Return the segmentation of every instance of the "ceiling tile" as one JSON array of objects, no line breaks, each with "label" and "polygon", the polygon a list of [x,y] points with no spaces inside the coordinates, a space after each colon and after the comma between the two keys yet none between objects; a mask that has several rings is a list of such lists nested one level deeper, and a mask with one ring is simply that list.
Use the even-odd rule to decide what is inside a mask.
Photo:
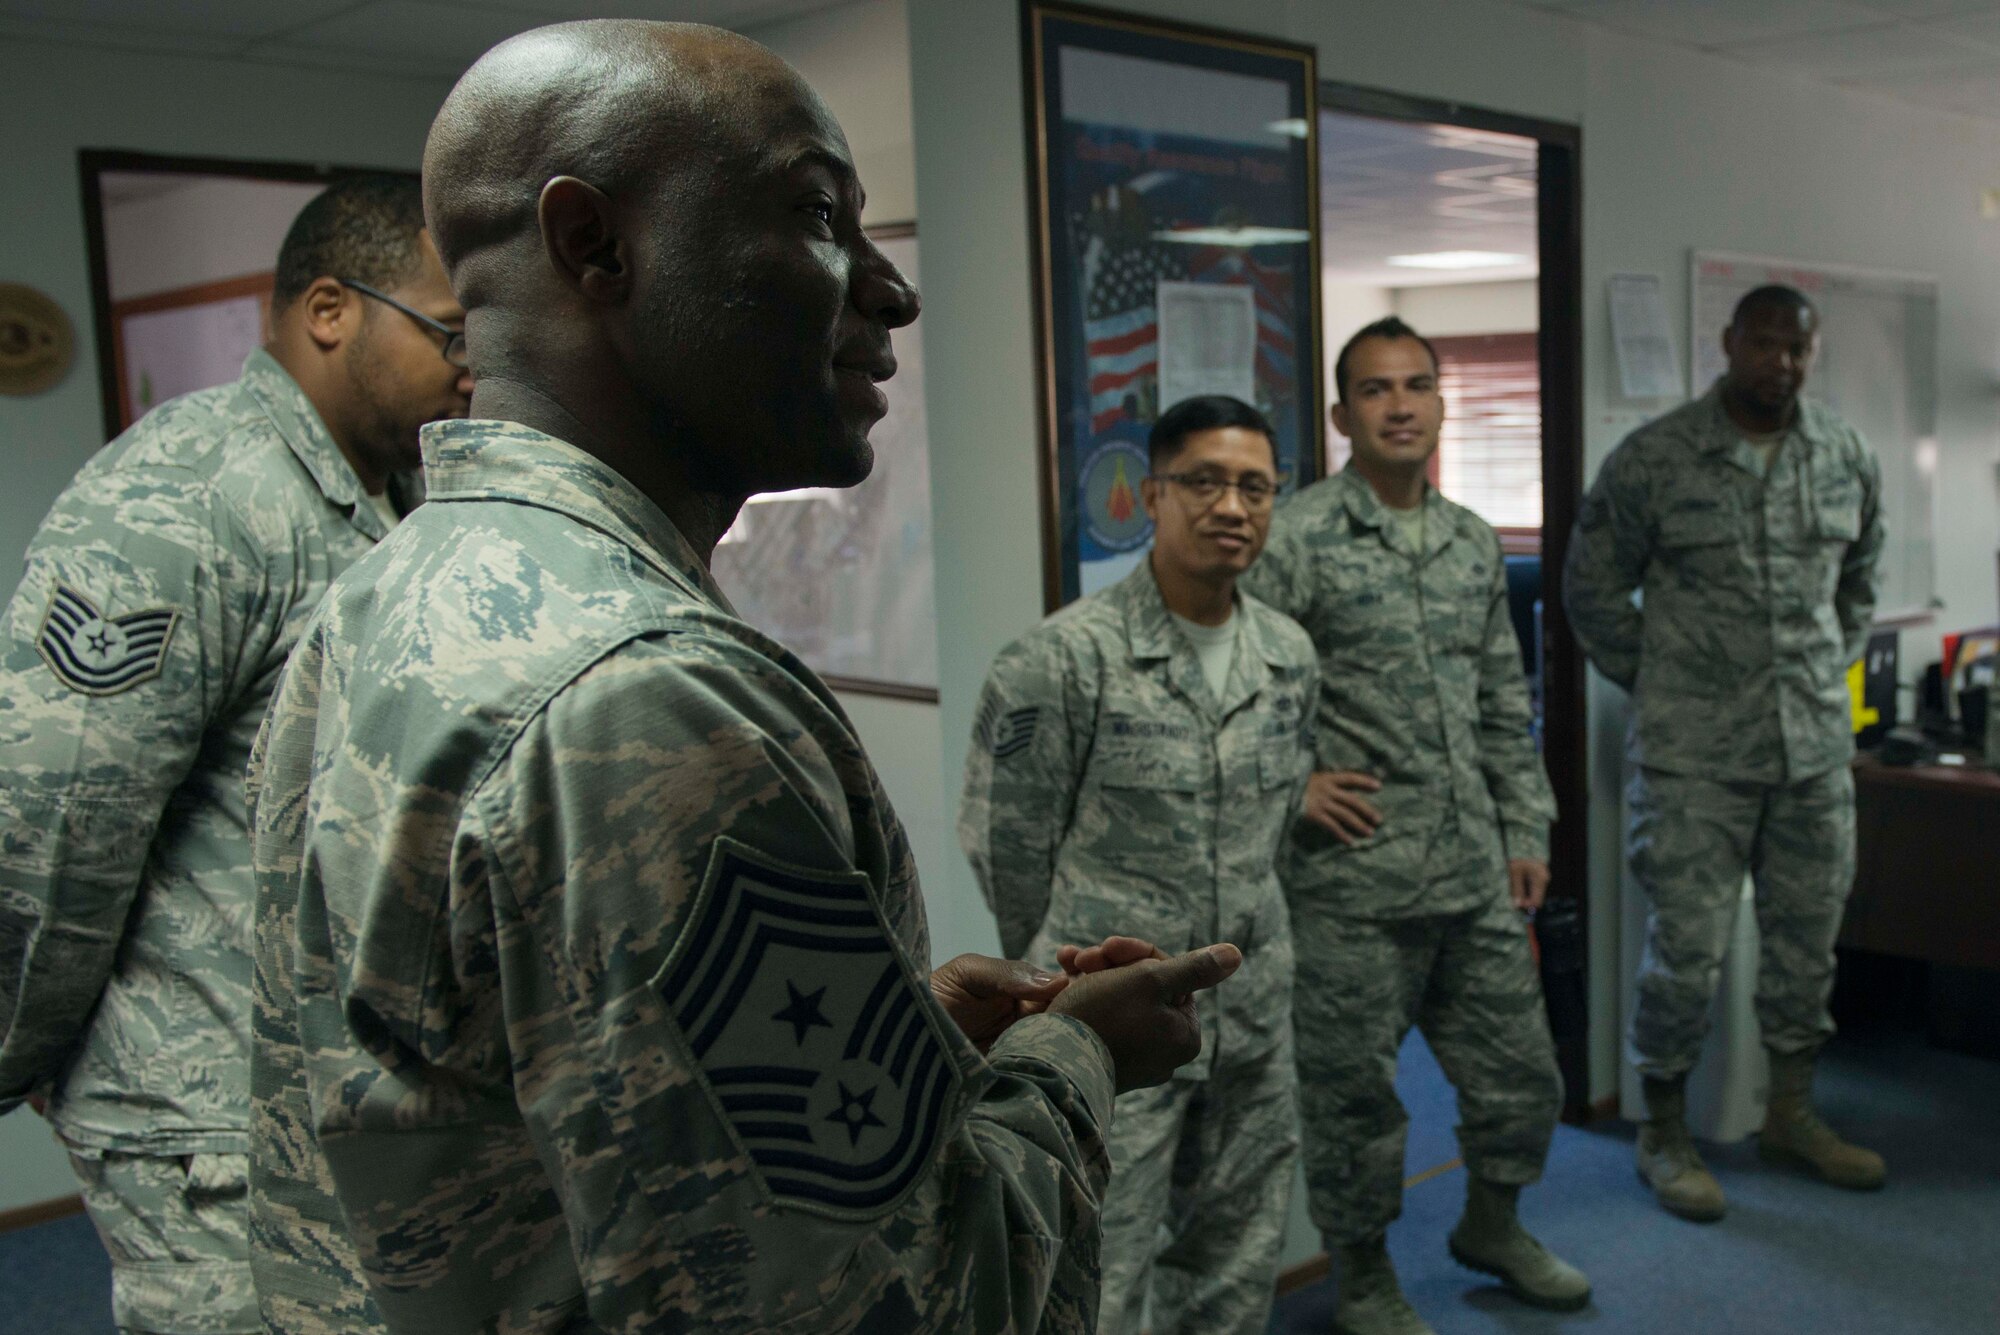
[{"label": "ceiling tile", "polygon": [[1857,27],[1880,22],[1880,16],[1849,0],[1605,0],[1578,12],[1578,16],[1635,34],[1706,48],[1794,34]]},{"label": "ceiling tile", "polygon": [[1900,19],[1919,19],[1950,15],[1959,15],[2000,10],[2000,3],[1995,0],[1854,0],[1863,7],[1878,12],[1886,17]]},{"label": "ceiling tile", "polygon": [[1791,69],[1825,79],[1867,81],[1904,74],[1961,67],[1987,62],[1993,54],[1988,48],[1911,25],[1891,24],[1835,32],[1800,35],[1732,45],[1725,49],[1731,56],[1756,62],[1760,65]]},{"label": "ceiling tile", "polygon": [[778,21],[847,3],[854,0],[468,0],[484,7],[534,14],[540,23],[589,18],[636,18],[710,24],[737,29]]},{"label": "ceiling tile", "polygon": [[1975,42],[2000,50],[2000,5],[1995,5],[1983,13],[1927,21],[1918,26],[1920,31]]},{"label": "ceiling tile", "polygon": [[245,44],[245,38],[234,36],[153,31],[125,25],[69,22],[51,19],[28,19],[0,14],[0,39],[85,45],[189,55],[229,56],[239,52]]},{"label": "ceiling tile", "polygon": [[[430,0],[374,0],[333,17],[289,32],[281,45],[290,57],[314,49],[325,53],[329,62],[338,64],[340,52],[360,53],[394,62],[428,64],[443,62],[461,69],[503,39],[537,25],[536,17],[516,10],[504,10]],[[246,53],[253,58],[272,55],[279,44],[259,44]]]},{"label": "ceiling tile", "polygon": [[1959,70],[1897,75],[1863,81],[1849,81],[1851,86],[1889,95],[1915,104],[1969,112],[1981,115],[2000,115],[2000,59],[1994,59],[1981,66],[1970,66]]},{"label": "ceiling tile", "polygon": [[0,16],[81,24],[94,24],[191,35],[255,37],[278,33],[355,8],[358,0],[286,0],[280,5],[267,0],[177,0],[171,6],[145,0],[0,0]]}]

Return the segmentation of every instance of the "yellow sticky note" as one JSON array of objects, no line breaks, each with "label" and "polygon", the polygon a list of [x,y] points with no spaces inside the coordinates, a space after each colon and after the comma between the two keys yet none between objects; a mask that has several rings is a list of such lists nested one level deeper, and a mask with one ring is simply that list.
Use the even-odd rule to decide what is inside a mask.
[{"label": "yellow sticky note", "polygon": [[1856,733],[1880,721],[1880,710],[1865,705],[1865,658],[1856,660],[1847,670],[1846,678],[1851,703],[1852,731]]}]

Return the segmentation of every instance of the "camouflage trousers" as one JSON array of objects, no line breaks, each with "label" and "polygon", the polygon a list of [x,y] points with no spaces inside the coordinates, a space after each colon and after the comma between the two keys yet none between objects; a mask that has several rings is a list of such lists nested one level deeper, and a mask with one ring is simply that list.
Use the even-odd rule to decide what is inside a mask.
[{"label": "camouflage trousers", "polygon": [[248,1256],[247,1156],[242,1154],[141,1155],[70,1145],[70,1155],[86,1208],[111,1261],[113,1319],[120,1330],[158,1335],[226,1335],[261,1331]]},{"label": "camouflage trousers", "polygon": [[1694,1067],[1706,1034],[1723,956],[1738,913],[1744,875],[1751,874],[1761,943],[1755,1004],[1765,1045],[1781,1053],[1813,1051],[1834,1032],[1828,1006],[1835,971],[1834,947],[1855,871],[1854,793],[1851,772],[1844,766],[1819,776],[1783,785],[1725,782],[1641,768],[1627,790],[1631,869],[1649,901],[1647,936],[1629,1042],[1629,1057],[1642,1075],[1672,1078]]},{"label": "camouflage trousers", "polygon": [[1305,1166],[1311,1217],[1330,1247],[1379,1236],[1401,1212],[1408,1116],[1394,1088],[1399,1048],[1414,1022],[1458,1094],[1458,1138],[1469,1172],[1495,1183],[1526,1184],[1539,1178],[1560,1110],[1562,1085],[1525,924],[1504,895],[1497,892],[1487,905],[1459,913],[1371,921],[1313,910],[1308,896],[1293,896],[1292,917],[1297,964],[1294,1000]]},{"label": "camouflage trousers", "polygon": [[1148,1290],[1154,1300],[1150,1328],[1154,1335],[1262,1335],[1273,1299],[1299,1141],[1296,1104],[1296,1072],[1290,1043],[1282,1043],[1261,1057],[1235,1066],[1221,1060],[1208,1080],[1177,1080],[1119,1097],[1108,1140],[1112,1170],[1102,1210],[1102,1292],[1097,1329],[1101,1335],[1139,1335]]}]

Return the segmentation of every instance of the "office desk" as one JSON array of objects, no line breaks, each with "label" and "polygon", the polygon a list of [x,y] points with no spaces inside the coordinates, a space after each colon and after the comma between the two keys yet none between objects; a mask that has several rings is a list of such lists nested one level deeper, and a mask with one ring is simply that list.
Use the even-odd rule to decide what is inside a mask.
[{"label": "office desk", "polygon": [[1858,825],[1858,868],[1839,943],[1843,946],[1957,967],[2000,969],[2000,771],[1941,766],[1888,767],[1865,755],[1854,763]]}]

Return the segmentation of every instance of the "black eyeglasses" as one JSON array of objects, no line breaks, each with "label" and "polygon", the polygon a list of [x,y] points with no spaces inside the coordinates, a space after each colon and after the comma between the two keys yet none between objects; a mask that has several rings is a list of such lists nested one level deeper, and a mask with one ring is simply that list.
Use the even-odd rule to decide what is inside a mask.
[{"label": "black eyeglasses", "polygon": [[369,285],[349,279],[335,279],[344,286],[354,289],[399,311],[443,337],[442,356],[450,365],[463,369],[469,365],[466,336],[463,330],[454,329],[417,311]]},{"label": "black eyeglasses", "polygon": [[1181,487],[1204,509],[1217,504],[1224,492],[1232,488],[1236,490],[1247,510],[1262,511],[1271,508],[1283,481],[1255,475],[1232,480],[1217,474],[1205,472],[1184,472],[1153,475]]}]

